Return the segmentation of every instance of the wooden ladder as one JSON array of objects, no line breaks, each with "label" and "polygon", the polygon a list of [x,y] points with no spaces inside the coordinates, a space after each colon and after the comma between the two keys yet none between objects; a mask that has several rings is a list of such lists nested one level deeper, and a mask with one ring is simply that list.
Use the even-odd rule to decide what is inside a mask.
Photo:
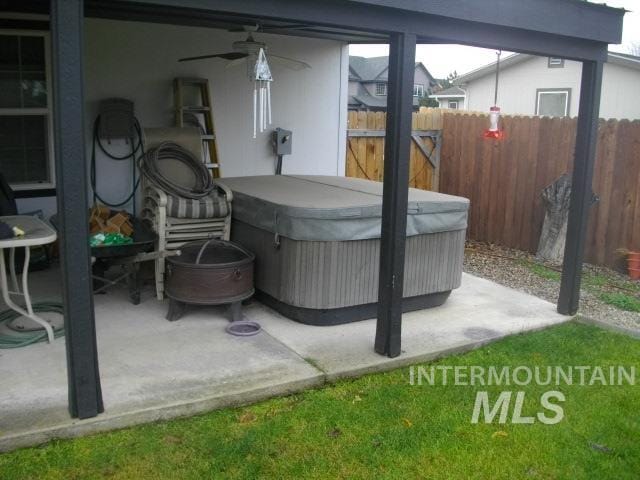
[{"label": "wooden ladder", "polygon": [[[210,171],[213,178],[220,178],[220,164],[214,127],[212,106],[208,79],[202,78],[189,78],[179,77],[174,79],[175,124],[179,127],[190,126],[197,126],[201,131],[205,164]],[[185,105],[184,100],[184,93],[185,87],[197,89],[200,99],[199,105]]]}]

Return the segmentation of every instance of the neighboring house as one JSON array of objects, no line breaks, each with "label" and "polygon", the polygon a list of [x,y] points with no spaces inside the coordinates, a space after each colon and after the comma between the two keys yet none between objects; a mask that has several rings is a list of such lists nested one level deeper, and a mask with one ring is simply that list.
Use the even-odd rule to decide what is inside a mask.
[{"label": "neighboring house", "polygon": [[[387,101],[387,90],[388,56],[366,58],[358,56],[349,56],[349,110],[385,110]],[[435,79],[421,62],[415,62],[414,89],[414,107],[418,109],[420,97],[426,96],[437,83]]]},{"label": "neighboring house", "polygon": [[466,91],[459,86],[455,85],[429,95],[429,97],[436,100],[441,108],[458,109],[465,109],[466,101]]},{"label": "neighboring house", "polygon": [[[557,116],[577,116],[580,91],[581,63],[560,58],[534,56],[525,54],[516,54],[504,59],[501,63],[498,94],[498,103],[503,113],[510,114]],[[604,66],[600,110],[600,118],[633,119],[640,119],[640,57],[619,53],[609,52],[607,62]],[[466,91],[466,109],[474,111],[487,111],[493,105],[495,78],[495,62],[456,78],[456,84]]]}]

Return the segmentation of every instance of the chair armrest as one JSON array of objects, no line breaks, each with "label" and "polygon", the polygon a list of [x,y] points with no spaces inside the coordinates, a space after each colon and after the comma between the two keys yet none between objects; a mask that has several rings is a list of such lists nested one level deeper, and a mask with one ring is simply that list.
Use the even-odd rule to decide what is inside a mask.
[{"label": "chair armrest", "polygon": [[156,203],[159,207],[166,207],[167,203],[167,196],[165,192],[160,189],[156,187],[151,185],[146,187],[145,192],[145,196],[149,196],[153,198]]},{"label": "chair armrest", "polygon": [[218,181],[214,181],[215,184],[221,192],[225,194],[228,203],[231,203],[233,199],[233,194],[230,188]]}]

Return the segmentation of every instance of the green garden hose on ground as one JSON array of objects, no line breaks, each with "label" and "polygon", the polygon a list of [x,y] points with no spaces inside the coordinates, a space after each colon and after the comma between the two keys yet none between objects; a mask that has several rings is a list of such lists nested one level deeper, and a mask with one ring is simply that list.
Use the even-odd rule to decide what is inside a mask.
[{"label": "green garden hose on ground", "polygon": [[[31,331],[20,331],[12,330],[10,334],[0,334],[0,349],[4,349],[19,348],[39,342],[46,341],[47,335],[44,329]],[[63,305],[59,302],[42,302],[32,304],[33,311],[38,313],[43,312],[54,312],[63,315]],[[13,310],[0,311],[0,326],[22,316]],[[57,338],[64,335],[64,327],[54,329],[54,337]]]}]

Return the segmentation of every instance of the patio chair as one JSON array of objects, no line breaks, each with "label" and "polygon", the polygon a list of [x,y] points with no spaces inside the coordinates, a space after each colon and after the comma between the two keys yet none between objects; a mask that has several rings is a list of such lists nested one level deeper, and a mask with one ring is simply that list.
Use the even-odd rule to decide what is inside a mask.
[{"label": "patio chair", "polygon": [[[158,251],[179,249],[184,244],[194,240],[214,238],[229,240],[230,236],[232,191],[216,180],[216,188],[207,199],[208,208],[200,208],[203,204],[201,200],[178,197],[159,188],[147,181],[143,176],[142,183],[143,201],[142,218],[150,223],[158,236]],[[143,139],[146,151],[164,142],[169,141],[176,143],[189,151],[197,158],[203,158],[203,146],[199,129],[191,127],[169,127],[165,128],[150,128],[144,129]],[[179,162],[163,162],[162,173],[177,183],[188,185],[194,180]],[[162,300],[164,296],[165,258],[161,257],[155,263],[155,278],[157,299]]]}]

